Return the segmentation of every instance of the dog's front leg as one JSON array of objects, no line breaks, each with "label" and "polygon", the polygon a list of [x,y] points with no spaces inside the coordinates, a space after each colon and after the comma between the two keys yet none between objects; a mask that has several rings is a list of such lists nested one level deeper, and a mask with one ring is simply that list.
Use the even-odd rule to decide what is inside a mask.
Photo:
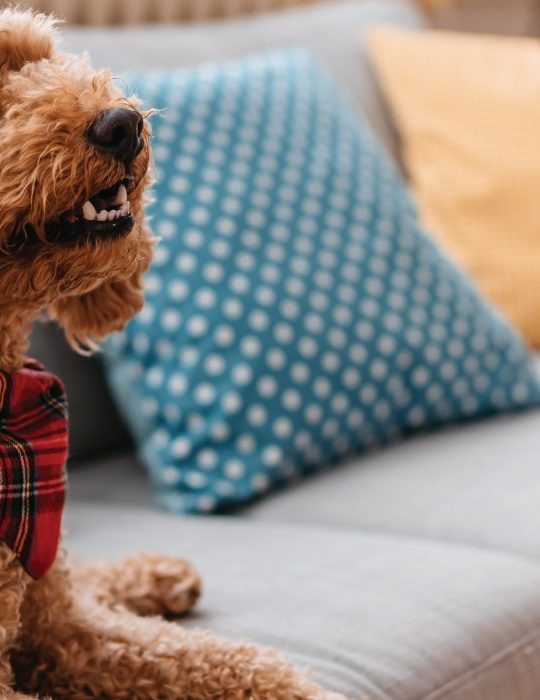
[{"label": "dog's front leg", "polygon": [[247,698],[251,700],[329,700],[333,697],[294,671],[288,663],[273,653],[255,646],[230,642],[207,633],[186,631],[181,626],[156,618],[142,618],[124,609],[112,610],[96,602],[90,591],[72,589],[67,569],[60,563],[45,578],[29,587],[23,608],[23,649],[15,658],[17,677],[20,685],[30,692],[46,692],[59,700],[85,700],[93,698],[105,700],[236,700]]},{"label": "dog's front leg", "polygon": [[122,606],[139,615],[160,615],[168,617],[178,617],[186,613],[196,604],[201,592],[201,580],[195,568],[188,562],[179,558],[147,553],[141,553],[114,563],[101,561],[80,564],[73,571],[73,578],[76,589],[90,593],[96,601],[112,609]]}]

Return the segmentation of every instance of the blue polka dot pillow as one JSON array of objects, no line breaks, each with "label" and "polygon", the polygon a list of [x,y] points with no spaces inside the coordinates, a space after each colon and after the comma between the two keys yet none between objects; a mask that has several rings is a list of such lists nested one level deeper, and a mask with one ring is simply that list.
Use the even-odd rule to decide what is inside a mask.
[{"label": "blue polka dot pillow", "polygon": [[352,452],[360,452],[414,430],[530,405],[540,400],[540,391],[523,346],[506,322],[481,298],[473,285],[422,231],[407,191],[365,124],[353,112],[324,68],[303,51],[281,51],[195,70],[131,76],[130,82],[148,104],[164,110],[154,121],[154,148],[158,180],[151,212],[153,229],[162,238],[146,281],[147,304],[141,314],[112,343],[108,365],[111,384],[136,437],[162,503],[172,511],[207,512],[233,507]]}]

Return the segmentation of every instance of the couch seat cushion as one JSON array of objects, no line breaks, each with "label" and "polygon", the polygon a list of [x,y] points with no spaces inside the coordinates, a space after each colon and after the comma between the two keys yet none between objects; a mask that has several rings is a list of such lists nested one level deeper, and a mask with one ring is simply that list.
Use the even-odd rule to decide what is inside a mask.
[{"label": "couch seat cushion", "polygon": [[540,490],[540,466],[538,446],[540,431],[540,412],[536,411],[528,414],[491,419],[480,424],[448,429],[408,441],[359,459],[352,459],[339,470],[319,476],[249,509],[249,516],[262,519],[303,521],[365,528],[473,543],[540,557],[540,510],[538,506],[538,494]]},{"label": "couch seat cushion", "polygon": [[447,700],[537,700],[540,687],[540,566],[517,557],[455,545],[341,530],[218,519],[193,520],[128,508],[73,504],[67,513],[68,544],[73,553],[83,557],[117,557],[143,548],[188,557],[198,566],[205,580],[205,595],[197,615],[185,623],[191,627],[206,627],[233,638],[250,639],[279,648],[299,666],[313,668],[319,681],[328,687],[346,693],[351,699],[396,700],[442,699]]}]

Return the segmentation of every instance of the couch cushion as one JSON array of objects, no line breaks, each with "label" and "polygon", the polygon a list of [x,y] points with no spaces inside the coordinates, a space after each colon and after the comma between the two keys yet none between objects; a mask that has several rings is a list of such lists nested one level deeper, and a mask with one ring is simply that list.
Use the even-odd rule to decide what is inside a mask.
[{"label": "couch cushion", "polygon": [[540,47],[534,38],[507,38],[439,32],[412,32],[393,29],[375,30],[370,38],[372,56],[401,131],[404,157],[426,226],[449,252],[473,275],[486,295],[498,304],[531,344],[540,349],[540,281],[538,274],[540,256],[538,192],[540,188],[540,150],[537,137],[540,109],[537,96],[540,91]]},{"label": "couch cushion", "polygon": [[108,347],[111,385],[153,478],[161,503],[174,512],[229,510],[345,454],[413,431],[540,403],[540,386],[531,372],[524,348],[509,326],[480,298],[472,284],[423,233],[405,188],[364,122],[347,103],[329,73],[307,52],[295,49],[274,51],[223,64],[210,64],[196,70],[145,72],[126,76],[132,90],[164,115],[154,124],[154,152],[159,174],[149,214],[160,240],[146,283],[146,307]]},{"label": "couch cushion", "polygon": [[206,627],[233,638],[253,640],[279,648],[299,666],[312,666],[319,681],[328,687],[345,693],[353,700],[366,696],[373,700],[483,700],[537,700],[540,687],[540,567],[517,557],[485,552],[472,548],[343,531],[214,519],[194,521],[133,509],[76,506],[68,510],[69,548],[80,557],[116,557],[144,548],[189,558],[199,567],[205,582],[205,594],[197,615],[185,623],[191,627]]},{"label": "couch cushion", "polygon": [[248,514],[256,518],[283,521],[304,521],[365,528],[473,543],[540,557],[540,510],[537,505],[540,488],[539,436],[540,432],[540,412],[492,419],[481,424],[449,429],[402,443],[364,458],[351,460],[337,471],[319,476],[251,508]]},{"label": "couch cushion", "polygon": [[[347,90],[352,100],[365,114],[380,138],[396,159],[398,150],[395,135],[365,55],[363,45],[358,39],[359,32],[379,23],[418,28],[424,23],[412,0],[348,0],[337,5],[333,2],[231,21],[190,25],[91,29],[68,27],[61,30],[66,50],[76,52],[88,51],[96,67],[111,66],[114,71],[191,66],[210,60],[223,60],[274,46],[304,46],[310,49],[330,66]],[[61,334],[54,327],[40,323],[34,329],[31,354],[44,362],[48,369],[59,374],[66,383],[70,405],[71,453],[77,457],[128,445],[129,439],[104,386],[96,360],[78,357],[68,348]]]}]

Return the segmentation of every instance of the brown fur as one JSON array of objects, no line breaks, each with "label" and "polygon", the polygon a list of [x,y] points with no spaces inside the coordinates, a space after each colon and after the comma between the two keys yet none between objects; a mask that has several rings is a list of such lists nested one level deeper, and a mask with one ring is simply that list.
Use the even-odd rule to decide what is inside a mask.
[{"label": "brown fur", "polygon": [[[56,49],[53,19],[7,9],[0,14],[0,369],[11,371],[21,367],[31,324],[44,310],[64,327],[68,339],[76,349],[93,348],[98,340],[125,323],[143,304],[141,276],[150,262],[152,241],[143,219],[144,188],[149,183],[149,128],[144,125],[145,146],[128,173],[124,164],[94,149],[86,138],[87,129],[101,111],[117,106],[136,108],[136,100],[123,98],[108,71],[94,72],[86,60],[61,53]],[[182,627],[156,616],[181,616],[195,604],[200,592],[200,578],[188,562],[155,555],[139,555],[116,565],[104,563],[70,568],[62,554],[50,572],[40,581],[32,582],[10,550],[0,543],[0,697],[12,700],[48,696],[58,699],[121,698],[132,700],[329,700],[332,696],[293,670],[289,664],[270,650],[222,640],[208,633],[183,631]],[[72,245],[49,239],[45,225],[128,174],[134,183],[129,198],[136,222],[130,234],[120,239],[82,240]]]}]

